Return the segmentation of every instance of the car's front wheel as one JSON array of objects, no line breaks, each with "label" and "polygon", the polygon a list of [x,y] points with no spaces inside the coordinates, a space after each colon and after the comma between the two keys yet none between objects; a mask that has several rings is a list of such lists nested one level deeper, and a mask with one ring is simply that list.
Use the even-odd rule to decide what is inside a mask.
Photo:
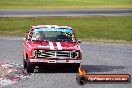
[{"label": "car's front wheel", "polygon": [[23,57],[23,66],[25,70],[29,73],[33,73],[34,71],[34,67],[27,58],[25,60]]},{"label": "car's front wheel", "polygon": [[33,73],[34,71],[34,66],[32,65],[28,59],[27,60],[27,68],[26,69],[28,73]]},{"label": "car's front wheel", "polygon": [[23,56],[23,66],[25,70],[27,67],[27,63],[25,59],[24,58]]}]

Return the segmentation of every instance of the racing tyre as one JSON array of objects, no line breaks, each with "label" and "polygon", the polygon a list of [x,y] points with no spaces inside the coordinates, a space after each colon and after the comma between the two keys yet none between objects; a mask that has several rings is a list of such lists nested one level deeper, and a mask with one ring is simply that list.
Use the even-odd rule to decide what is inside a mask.
[{"label": "racing tyre", "polygon": [[34,71],[34,67],[29,61],[28,59],[27,62],[27,68],[26,69],[28,73],[33,73]]},{"label": "racing tyre", "polygon": [[27,63],[24,58],[23,56],[23,66],[25,70],[27,67]]}]

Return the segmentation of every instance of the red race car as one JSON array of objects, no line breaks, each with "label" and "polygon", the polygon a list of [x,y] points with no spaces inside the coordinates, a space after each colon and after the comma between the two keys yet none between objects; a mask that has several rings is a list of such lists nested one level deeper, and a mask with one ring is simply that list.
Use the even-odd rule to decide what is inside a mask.
[{"label": "red race car", "polygon": [[34,67],[39,64],[44,64],[61,65],[65,65],[72,66],[75,70],[76,68],[77,70],[80,65],[82,57],[80,46],[81,41],[76,39],[75,33],[71,27],[67,26],[49,25],[38,25],[36,26],[32,26],[30,30],[29,31],[28,35],[25,40],[23,44],[24,48],[23,53],[23,62],[24,68],[28,71],[26,72],[31,73],[34,71]]}]

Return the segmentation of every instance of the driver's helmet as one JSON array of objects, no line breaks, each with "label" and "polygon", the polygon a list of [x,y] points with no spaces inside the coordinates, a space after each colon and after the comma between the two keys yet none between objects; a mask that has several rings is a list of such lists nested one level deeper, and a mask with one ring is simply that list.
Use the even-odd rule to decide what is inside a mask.
[{"label": "driver's helmet", "polygon": [[37,31],[36,33],[35,31],[35,38],[38,40],[42,39],[43,36],[42,33]]}]

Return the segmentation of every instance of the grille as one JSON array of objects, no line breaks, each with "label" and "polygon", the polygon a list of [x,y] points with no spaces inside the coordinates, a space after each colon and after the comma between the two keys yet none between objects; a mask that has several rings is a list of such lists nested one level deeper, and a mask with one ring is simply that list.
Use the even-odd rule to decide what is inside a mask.
[{"label": "grille", "polygon": [[76,58],[77,57],[79,53],[76,51],[52,51],[38,50],[34,50],[33,55],[37,58],[61,58],[59,59],[63,58],[61,59],[70,58]]}]

